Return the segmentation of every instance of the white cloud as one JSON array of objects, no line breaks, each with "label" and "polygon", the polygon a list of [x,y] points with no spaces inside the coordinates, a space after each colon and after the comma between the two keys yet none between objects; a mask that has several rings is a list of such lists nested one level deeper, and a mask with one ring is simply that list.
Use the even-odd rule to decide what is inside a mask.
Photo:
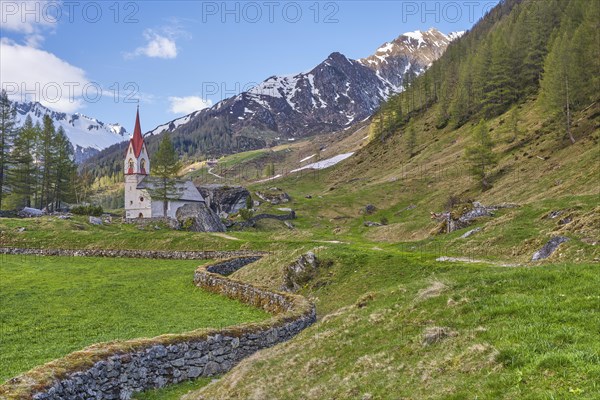
[{"label": "white cloud", "polygon": [[126,58],[129,58],[142,55],[149,57],[156,58],[171,59],[176,58],[178,53],[176,43],[173,38],[171,38],[159,34],[150,29],[149,29],[144,32],[144,36],[147,42],[145,46],[136,48],[133,52],[125,54]]},{"label": "white cloud", "polygon": [[[0,74],[2,88],[6,90],[12,100],[21,101],[37,101],[55,110],[63,112],[74,112],[83,106],[86,99],[94,97],[98,85],[92,84],[88,81],[84,70],[72,65],[49,52],[29,46],[17,44],[3,37],[0,41]],[[83,88],[87,88],[87,97],[83,96]]]},{"label": "white cloud", "polygon": [[170,107],[170,111],[175,114],[189,114],[196,111],[212,106],[212,101],[209,99],[205,100],[200,97],[196,96],[188,96],[186,97],[169,97],[168,99],[171,104]]},{"label": "white cloud", "polygon": [[19,33],[24,35],[25,41],[29,46],[37,47],[43,42],[44,38],[42,32],[55,29],[58,19],[58,14],[61,13],[60,3],[56,1],[39,0],[33,1],[0,1],[0,21],[3,30]]}]

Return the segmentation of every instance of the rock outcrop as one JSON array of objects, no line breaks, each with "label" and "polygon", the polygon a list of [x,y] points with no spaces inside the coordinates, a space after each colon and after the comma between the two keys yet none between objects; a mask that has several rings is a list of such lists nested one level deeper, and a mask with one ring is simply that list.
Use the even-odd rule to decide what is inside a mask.
[{"label": "rock outcrop", "polygon": [[179,223],[186,229],[196,232],[224,232],[227,230],[217,214],[203,203],[189,203],[179,208],[176,212],[176,217]]},{"label": "rock outcrop", "polygon": [[294,262],[286,267],[284,271],[284,281],[282,289],[286,291],[295,292],[301,288],[305,284],[316,277],[318,270],[319,262],[316,256],[313,252],[309,251]]},{"label": "rock outcrop", "polygon": [[569,240],[569,238],[562,236],[556,236],[549,240],[541,249],[534,253],[531,260],[536,261],[542,260],[547,258],[557,249],[559,245]]},{"label": "rock outcrop", "polygon": [[276,205],[289,202],[291,198],[287,193],[278,188],[272,188],[268,191],[260,192],[255,192],[256,196],[260,198],[260,199],[273,205]]},{"label": "rock outcrop", "polygon": [[210,184],[197,187],[204,198],[209,208],[218,215],[224,213],[229,215],[236,213],[241,209],[246,207],[247,198],[251,196],[249,191],[245,188],[241,186],[231,186],[216,184]]}]

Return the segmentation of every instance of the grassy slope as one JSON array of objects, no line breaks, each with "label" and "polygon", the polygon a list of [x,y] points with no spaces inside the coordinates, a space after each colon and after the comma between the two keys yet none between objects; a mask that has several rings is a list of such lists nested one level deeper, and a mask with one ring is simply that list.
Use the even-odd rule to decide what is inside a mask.
[{"label": "grassy slope", "polygon": [[[599,265],[600,217],[598,178],[600,174],[600,114],[596,108],[578,116],[577,143],[568,147],[559,137],[560,126],[541,122],[535,101],[522,105],[521,137],[510,143],[503,116],[489,122],[501,162],[494,171],[493,189],[480,193],[462,161],[462,151],[470,142],[470,125],[440,131],[433,128],[433,112],[418,119],[415,127],[420,133],[417,157],[407,157],[402,135],[397,134],[384,143],[373,142],[348,161],[326,171],[293,175],[253,187],[261,190],[277,185],[295,198],[291,205],[298,213],[295,231],[280,230],[269,234],[275,238],[318,248],[322,258],[333,260],[334,265],[302,291],[316,300],[321,321],[291,342],[257,354],[215,383],[187,398],[334,398],[520,398],[600,398],[600,349],[597,337],[600,327]],[[459,237],[470,227],[449,235],[430,236],[437,223],[429,218],[430,211],[442,211],[450,194],[477,200],[485,204],[518,203],[520,207],[498,211],[493,218],[482,218],[474,224],[484,230],[464,240]],[[279,266],[293,255],[287,252],[273,262],[235,273],[238,278],[279,287],[282,273]],[[529,263],[532,253],[557,233],[572,238],[541,266]],[[457,334],[438,344],[422,346],[422,336],[427,326],[447,326]],[[491,260],[488,264],[444,264],[433,261],[440,254]],[[438,281],[446,286],[439,296],[421,301],[418,292]],[[567,226],[545,217],[552,210],[563,210],[574,219]],[[378,221],[385,216],[389,225],[366,229],[364,220]],[[363,309],[353,305],[368,292],[375,298]],[[517,263],[535,268],[494,267],[493,261]],[[379,209],[368,217],[359,212],[369,202]],[[343,244],[325,243],[334,240]]]},{"label": "grassy slope", "polygon": [[[250,186],[253,191],[278,186],[294,197],[289,205],[299,213],[291,231],[278,222],[266,221],[248,231],[227,233],[237,241],[209,234],[146,230],[142,232],[133,226],[90,227],[83,221],[42,221],[1,220],[2,239],[12,245],[178,249],[248,248],[274,251],[271,256],[236,273],[238,278],[279,288],[282,277],[281,267],[302,252],[313,248],[333,264],[302,291],[317,302],[320,322],[289,343],[256,355],[203,392],[210,398],[371,398],[389,398],[391,392],[399,398],[572,398],[599,398],[598,343],[600,299],[597,295],[600,215],[599,200],[600,150],[598,146],[600,115],[596,109],[577,116],[576,145],[568,146],[558,137],[559,126],[542,122],[535,101],[522,105],[521,137],[510,143],[503,116],[489,122],[501,163],[494,171],[493,189],[481,194],[462,163],[463,148],[469,144],[470,124],[457,130],[433,128],[435,110],[417,119],[418,154],[410,159],[404,149],[405,138],[399,133],[383,143],[358,141],[369,134],[366,127],[328,142],[324,158],[363,146],[355,156],[329,170],[291,174],[281,179]],[[495,217],[482,219],[473,224],[484,230],[466,239],[459,238],[468,228],[448,235],[430,236],[437,223],[429,218],[430,211],[442,211],[450,194],[487,203],[516,202],[521,207],[499,211]],[[546,263],[530,264],[531,254],[556,233],[571,237]],[[522,264],[536,268],[501,268],[490,264],[442,264],[434,261],[438,255],[452,255]],[[297,167],[300,159],[314,153],[310,144],[295,144],[275,168]],[[426,327],[446,326],[458,334],[428,347],[420,344]],[[422,301],[419,291],[441,281],[446,287],[439,295]],[[565,226],[543,216],[558,208],[575,219]],[[256,160],[257,153],[239,156],[228,165],[232,171]],[[378,221],[385,217],[389,225],[366,229],[363,221]],[[367,217],[359,211],[369,202],[379,209]],[[277,212],[277,206],[262,204],[259,212]],[[354,304],[365,295],[367,306],[359,309]],[[15,235],[16,228],[27,224],[27,231]],[[81,237],[79,225],[85,225],[86,237]],[[51,234],[59,226],[60,235]],[[236,183],[234,175],[227,183]]]},{"label": "grassy slope", "polygon": [[35,366],[97,342],[155,336],[166,333],[184,332],[203,327],[221,327],[269,317],[266,313],[232,300],[197,289],[192,282],[193,273],[199,261],[170,261],[160,260],[0,256],[0,318],[2,333],[0,337],[0,382]]},{"label": "grassy slope", "polygon": [[[316,298],[321,321],[289,342],[255,355],[200,393],[211,399],[287,399],[292,398],[387,399],[483,398],[488,399],[541,398],[597,398],[600,394],[600,343],[597,338],[599,328],[600,298],[596,289],[600,283],[597,265],[556,265],[527,269],[436,263],[430,255],[422,257],[391,250],[356,252],[352,246],[342,245],[319,252],[322,258],[336,261],[302,292]],[[425,346],[422,342],[425,329],[436,326],[449,328],[453,335],[436,344]],[[199,395],[190,395],[188,399],[197,399]]]}]

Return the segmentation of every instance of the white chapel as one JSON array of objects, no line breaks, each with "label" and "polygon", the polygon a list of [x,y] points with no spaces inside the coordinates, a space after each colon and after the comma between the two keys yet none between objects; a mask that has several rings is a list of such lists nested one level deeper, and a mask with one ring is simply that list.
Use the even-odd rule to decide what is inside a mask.
[{"label": "white chapel", "polygon": [[[124,162],[125,198],[125,215],[126,219],[147,218],[157,218],[164,217],[164,205],[162,200],[152,200],[150,193],[156,187],[157,183],[150,175],[150,159],[144,139],[142,135],[138,110],[136,116],[134,132],[128,146]],[[192,181],[176,181],[174,194],[168,200],[166,217],[176,218],[176,211],[184,205],[194,203],[205,203],[204,199]]]}]

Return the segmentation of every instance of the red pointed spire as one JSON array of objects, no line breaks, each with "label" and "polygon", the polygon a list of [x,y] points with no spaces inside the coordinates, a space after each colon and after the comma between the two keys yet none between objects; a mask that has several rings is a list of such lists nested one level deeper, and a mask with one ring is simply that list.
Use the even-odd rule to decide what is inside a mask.
[{"label": "red pointed spire", "polygon": [[136,114],[136,118],[133,137],[132,136],[131,142],[134,152],[135,158],[139,157],[144,144],[144,140],[141,131],[139,116],[139,105]]}]

